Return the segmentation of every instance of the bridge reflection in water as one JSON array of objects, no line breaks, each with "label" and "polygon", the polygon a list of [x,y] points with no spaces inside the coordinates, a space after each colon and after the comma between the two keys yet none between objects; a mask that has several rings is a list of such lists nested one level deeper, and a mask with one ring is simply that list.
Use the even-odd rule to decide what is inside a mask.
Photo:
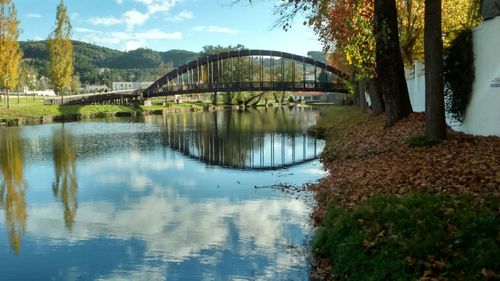
[{"label": "bridge reflection in water", "polygon": [[235,169],[256,170],[268,170],[284,168],[317,159],[324,147],[324,141],[316,139],[307,135],[306,130],[308,126],[314,124],[317,114],[308,110],[300,109],[299,118],[296,111],[293,118],[289,109],[273,108],[265,110],[253,110],[245,112],[214,112],[210,114],[198,114],[194,113],[166,116],[164,138],[170,147],[193,159],[212,165]]}]

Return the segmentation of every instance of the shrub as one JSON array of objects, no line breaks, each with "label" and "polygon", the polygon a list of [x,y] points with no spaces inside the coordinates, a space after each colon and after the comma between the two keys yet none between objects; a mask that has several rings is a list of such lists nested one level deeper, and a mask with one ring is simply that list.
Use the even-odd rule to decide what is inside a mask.
[{"label": "shrub", "polygon": [[381,196],[369,200],[353,210],[349,210],[336,207],[329,210],[322,226],[317,232],[313,245],[313,249],[317,255],[328,257],[332,262],[335,273],[339,280],[415,280],[424,276],[433,280],[443,280],[441,278],[468,280],[479,280],[484,279],[485,272],[500,272],[500,215],[498,211],[498,202],[479,204],[467,198],[454,199],[438,195],[415,193],[401,197],[393,196]]},{"label": "shrub", "polygon": [[445,51],[445,56],[443,68],[444,75],[445,97],[446,109],[452,118],[460,122],[462,122],[465,116],[466,109],[472,95],[472,89],[475,76],[474,57],[473,48],[472,31],[469,29],[463,31],[452,41],[450,46]]}]

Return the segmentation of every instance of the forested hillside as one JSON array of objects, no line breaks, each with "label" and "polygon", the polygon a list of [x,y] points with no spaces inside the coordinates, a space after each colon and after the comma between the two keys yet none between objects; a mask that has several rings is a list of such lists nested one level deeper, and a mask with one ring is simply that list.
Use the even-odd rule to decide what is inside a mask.
[{"label": "forested hillside", "polygon": [[[147,49],[139,49],[127,52],[120,51],[98,46],[80,41],[73,41],[74,46],[75,68],[75,76],[79,77],[82,84],[106,84],[110,85],[113,81],[127,80],[138,81],[150,81],[156,79],[170,68],[176,67],[195,59],[198,55],[197,53],[183,50],[171,50],[164,52],[159,52]],[[49,62],[48,57],[46,41],[29,41],[20,43],[23,51],[25,62],[36,70],[40,76],[47,76],[48,66]]]},{"label": "forested hillside", "polygon": [[[74,46],[75,70],[74,75],[78,77],[82,85],[99,84],[107,84],[109,87],[113,81],[154,81],[169,70],[196,59],[199,55],[203,55],[236,49],[245,49],[243,45],[230,46],[226,47],[218,46],[205,46],[200,53],[183,50],[171,50],[164,52],[159,52],[152,50],[143,48],[125,52],[111,49],[79,41],[73,41]],[[48,68],[49,62],[46,41],[28,41],[26,42],[20,42],[24,55],[24,64],[38,73],[37,77],[48,76]],[[309,57],[322,61],[326,63],[324,53],[312,51],[308,53]]]}]

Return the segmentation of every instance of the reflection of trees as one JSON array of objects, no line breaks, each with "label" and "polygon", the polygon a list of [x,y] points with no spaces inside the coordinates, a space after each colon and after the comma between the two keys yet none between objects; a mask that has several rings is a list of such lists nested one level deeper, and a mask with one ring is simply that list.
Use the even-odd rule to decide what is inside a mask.
[{"label": "reflection of trees", "polygon": [[237,168],[245,168],[251,166],[255,168],[264,168],[262,163],[256,166],[256,153],[269,153],[264,151],[264,142],[272,146],[269,142],[277,135],[281,139],[286,139],[293,143],[295,137],[305,138],[303,134],[307,124],[307,118],[303,118],[295,112],[292,114],[288,109],[278,108],[271,108],[264,110],[234,111],[226,111],[201,114],[182,114],[168,116],[166,120],[166,137],[170,146],[189,156],[206,163]]},{"label": "reflection of trees", "polygon": [[76,155],[74,145],[74,137],[63,128],[55,131],[52,137],[53,153],[55,172],[55,182],[53,185],[54,196],[58,197],[63,205],[64,211],[64,218],[66,227],[71,230],[74,222],[78,206],[77,199],[77,195],[78,187],[76,169]]},{"label": "reflection of trees", "polygon": [[0,183],[0,208],[4,209],[5,213],[5,220],[11,246],[15,253],[19,254],[21,243],[26,227],[27,210],[26,209],[25,190],[27,186],[24,179],[23,168],[24,164],[23,141],[20,135],[20,129],[13,129],[3,130],[0,136],[0,160],[2,172],[2,180]]}]

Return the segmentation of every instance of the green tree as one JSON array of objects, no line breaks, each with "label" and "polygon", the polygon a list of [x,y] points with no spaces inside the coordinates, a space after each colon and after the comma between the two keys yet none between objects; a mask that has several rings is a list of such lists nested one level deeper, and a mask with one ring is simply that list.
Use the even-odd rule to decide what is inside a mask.
[{"label": "green tree", "polygon": [[22,56],[22,52],[18,43],[19,33],[19,22],[16,16],[16,9],[14,3],[10,0],[0,0],[0,88],[5,90],[7,98],[7,108],[9,108],[9,90],[17,87],[19,77],[20,63]]},{"label": "green tree", "polygon": [[61,103],[63,99],[64,92],[70,85],[74,68],[73,67],[73,45],[71,39],[71,29],[72,29],[68,13],[63,0],[62,0],[57,8],[56,21],[56,25],[55,29],[50,37],[47,41],[47,47],[50,61],[49,72],[49,77],[54,87],[55,93],[61,95]]}]

